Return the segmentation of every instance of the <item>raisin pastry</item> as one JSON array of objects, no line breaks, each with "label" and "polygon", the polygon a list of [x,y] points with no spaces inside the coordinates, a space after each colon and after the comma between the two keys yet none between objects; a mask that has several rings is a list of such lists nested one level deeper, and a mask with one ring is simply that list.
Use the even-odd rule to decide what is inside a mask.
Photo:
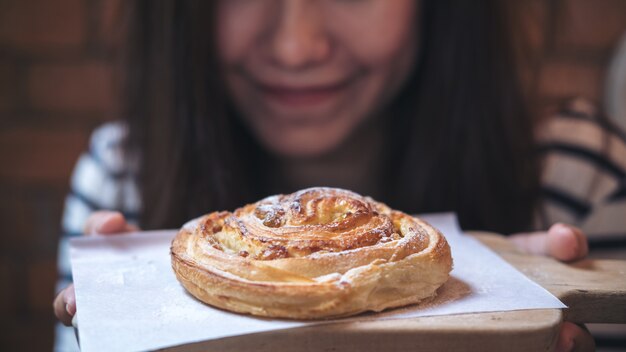
[{"label": "raisin pastry", "polygon": [[436,229],[420,219],[392,209],[381,203],[346,190],[329,188],[310,188],[292,194],[272,196],[230,212],[215,212],[190,221],[184,225],[173,240],[171,250],[172,266],[178,280],[193,296],[210,305],[235,312],[267,317],[298,319],[315,319],[341,317],[368,311],[377,311],[415,303],[435,295],[437,289],[447,281],[452,267],[450,248],[444,236]]}]

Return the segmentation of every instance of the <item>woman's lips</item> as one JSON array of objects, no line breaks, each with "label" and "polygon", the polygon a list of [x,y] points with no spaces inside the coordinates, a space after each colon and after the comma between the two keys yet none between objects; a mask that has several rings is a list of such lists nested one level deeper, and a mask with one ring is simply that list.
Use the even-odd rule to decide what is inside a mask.
[{"label": "woman's lips", "polygon": [[336,84],[298,87],[279,85],[270,85],[260,84],[259,87],[264,96],[271,102],[287,108],[312,108],[323,105],[334,100],[337,97],[347,88],[348,81]]}]

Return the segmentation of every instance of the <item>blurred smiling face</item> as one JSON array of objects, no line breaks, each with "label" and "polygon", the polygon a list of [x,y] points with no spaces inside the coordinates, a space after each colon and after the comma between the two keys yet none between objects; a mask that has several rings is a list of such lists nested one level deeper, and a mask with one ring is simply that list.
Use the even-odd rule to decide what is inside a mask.
[{"label": "blurred smiling face", "polygon": [[416,0],[219,0],[218,5],[218,42],[220,59],[225,71],[226,84],[235,107],[258,140],[272,152],[280,156],[297,157],[318,156],[332,151],[362,123],[380,110],[399,90],[412,69],[416,48]]}]

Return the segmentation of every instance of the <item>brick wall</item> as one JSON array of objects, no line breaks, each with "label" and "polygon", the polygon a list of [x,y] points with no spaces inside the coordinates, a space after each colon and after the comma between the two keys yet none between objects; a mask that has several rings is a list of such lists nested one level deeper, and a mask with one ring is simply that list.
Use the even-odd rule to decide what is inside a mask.
[{"label": "brick wall", "polygon": [[[111,118],[114,94],[111,75],[112,45],[116,27],[115,16],[118,0],[0,0],[0,283],[0,350],[50,350],[52,343],[53,316],[50,308],[56,279],[55,258],[62,204],[72,166],[80,152],[85,149],[90,131],[100,123]],[[530,72],[536,74],[535,88],[544,104],[550,104],[569,96],[580,95],[599,101],[602,93],[604,71],[614,45],[626,27],[626,0],[529,0],[525,16],[531,38]]]},{"label": "brick wall", "polygon": [[537,84],[540,97],[544,103],[553,103],[565,97],[574,96],[582,96],[600,103],[603,99],[604,77],[614,48],[626,30],[626,0],[554,0],[550,1],[532,0],[542,5],[545,20],[539,25],[543,34]]},{"label": "brick wall", "polygon": [[116,32],[113,17],[116,0],[0,0],[0,288],[0,350],[7,351],[25,350],[32,351],[45,351],[51,349],[53,338],[51,305],[56,277],[56,245],[59,234],[61,210],[71,170],[80,152],[85,149],[90,130],[111,117],[113,95],[110,63],[112,55],[112,34]]}]

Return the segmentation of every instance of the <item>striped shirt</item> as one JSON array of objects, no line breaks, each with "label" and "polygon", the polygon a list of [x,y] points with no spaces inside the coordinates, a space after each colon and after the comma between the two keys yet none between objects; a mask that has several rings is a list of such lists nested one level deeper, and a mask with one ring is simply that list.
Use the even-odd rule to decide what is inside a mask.
[{"label": "striped shirt", "polygon": [[[588,235],[592,256],[626,258],[626,135],[597,117],[591,105],[577,99],[539,128],[539,151],[543,160],[542,189],[542,204],[536,217],[535,225],[538,230],[546,229],[555,222],[562,222],[580,227]],[[136,223],[142,208],[137,179],[137,162],[124,157],[123,143],[127,132],[123,124],[114,122],[103,125],[92,134],[89,150],[79,158],[71,180],[71,190],[66,199],[63,220],[64,236],[60,239],[58,264],[61,279],[58,285],[59,290],[71,282],[68,247],[69,238],[81,235],[86,220],[91,213],[98,210],[119,210],[130,223]],[[75,350],[67,345],[75,343],[72,330],[58,326],[56,350]]]},{"label": "striped shirt", "polygon": [[574,100],[540,129],[539,138],[539,151],[542,155],[543,164],[542,185],[542,204],[537,221],[537,229],[544,229],[556,222],[563,222],[580,228],[588,235],[592,257],[605,257],[626,258],[626,134],[598,116],[592,105],[582,100]]},{"label": "striped shirt", "polygon": [[[595,117],[592,106],[577,99],[542,126],[539,135],[539,150],[543,159],[542,190],[542,204],[535,221],[537,229],[546,229],[555,222],[562,222],[579,227],[588,235],[592,251],[620,247],[626,252],[626,134]],[[67,247],[68,238],[81,235],[84,224],[89,214],[97,210],[118,210],[132,223],[136,223],[141,210],[141,202],[137,180],[137,164],[124,157],[123,142],[127,132],[122,123],[112,122],[98,128],[92,135],[89,150],[79,158],[71,180],[71,190],[66,199],[63,221],[64,236],[61,240],[59,254],[59,267],[61,275],[66,281],[71,279]]]}]

